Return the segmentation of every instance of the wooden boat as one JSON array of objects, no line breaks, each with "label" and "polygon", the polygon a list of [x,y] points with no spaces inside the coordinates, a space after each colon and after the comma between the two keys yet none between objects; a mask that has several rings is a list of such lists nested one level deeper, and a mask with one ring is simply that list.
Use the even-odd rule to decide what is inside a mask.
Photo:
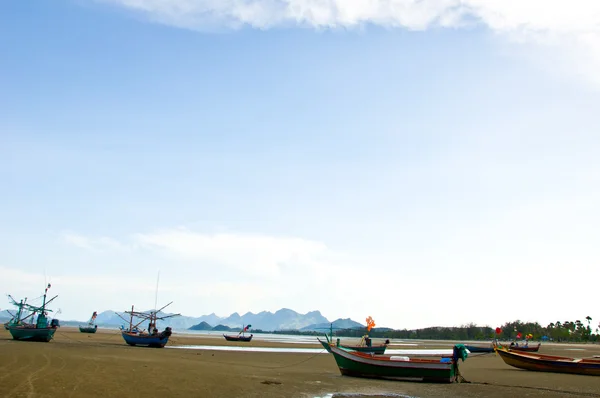
[{"label": "wooden boat", "polygon": [[97,312],[95,311],[94,311],[90,319],[86,325],[84,326],[79,325],[79,331],[83,333],[96,333],[97,329],[97,325],[94,322],[97,316]]},{"label": "wooden boat", "polygon": [[[385,343],[377,345],[372,345],[372,339],[367,335],[362,336],[360,343],[356,345],[341,344],[339,337],[334,344],[333,339],[333,323],[331,323],[329,328],[330,332],[330,335],[325,334],[326,340],[327,341],[323,341],[317,338],[320,343],[327,351],[331,353],[330,346],[333,345],[347,349],[360,352],[377,354],[379,355],[383,355],[386,349],[389,344],[389,339],[386,339]],[[373,320],[367,317],[367,322],[371,321]],[[367,332],[369,332],[371,328],[368,326]],[[374,323],[371,325],[374,326]]]},{"label": "wooden boat", "polygon": [[[130,315],[129,324],[127,328],[122,326],[121,333],[124,340],[128,345],[135,346],[144,346],[158,348],[163,348],[168,342],[168,340],[172,333],[172,329],[168,326],[160,333],[156,327],[156,321],[165,319],[181,315],[175,314],[163,316],[156,315],[173,302],[171,302],[160,309],[151,311],[148,313],[135,311],[133,304],[131,311],[124,311]],[[138,328],[145,321],[149,322],[147,332]],[[134,324],[133,318],[142,319]],[[121,315],[117,313],[117,315],[126,321]]]},{"label": "wooden boat", "polygon": [[523,352],[516,352],[505,347],[499,347],[496,351],[507,365],[526,370],[535,371],[561,373],[567,373],[585,375],[600,376],[600,359],[585,359],[544,355],[535,353]]},{"label": "wooden boat", "polygon": [[331,353],[330,346],[333,345],[349,350],[366,353],[371,353],[379,355],[383,355],[389,343],[389,340],[386,340],[386,343],[378,345],[344,345],[339,343],[339,338],[336,343],[332,343],[329,339],[327,341],[323,341],[317,338],[321,344],[327,351]]},{"label": "wooden boat", "polygon": [[464,344],[465,347],[472,353],[490,353],[494,352],[494,348],[493,344],[486,345],[468,344]]},{"label": "wooden boat", "polygon": [[525,345],[512,344],[507,348],[512,351],[531,352],[538,352],[541,346],[541,342],[536,345],[528,345],[526,342]]},{"label": "wooden boat", "polygon": [[455,346],[452,356],[445,357],[441,356],[437,359],[386,355],[375,355],[371,353],[363,353],[342,348],[335,345],[330,345],[330,349],[335,359],[341,374],[346,376],[406,380],[416,380],[434,382],[445,382],[450,383],[456,381],[459,375],[458,368],[459,357],[463,360],[467,358],[467,352],[464,346]]},{"label": "wooden boat", "polygon": [[[58,296],[56,296],[49,300],[46,300],[47,296],[47,291],[52,286],[48,283],[43,296],[43,301],[41,306],[36,306],[26,303],[27,298],[18,302],[9,295],[10,300],[18,309],[13,319],[4,326],[11,334],[14,340],[31,341],[47,342],[51,341],[57,329],[60,325],[58,319],[53,319],[48,323],[47,313],[53,311],[46,307],[51,302]],[[29,317],[33,318],[37,313],[37,318],[35,323],[27,323],[23,321]],[[25,316],[25,313],[30,311],[31,313]]]},{"label": "wooden boat", "polygon": [[253,335],[246,336],[245,333],[247,331],[253,326],[251,325],[247,325],[243,326],[241,331],[236,335],[227,335],[223,334],[224,338],[228,341],[250,342],[252,339]]},{"label": "wooden boat", "polygon": [[239,335],[235,336],[231,335],[227,335],[223,334],[224,338],[228,341],[233,341],[250,342],[253,336],[252,334],[248,336],[243,336]]}]

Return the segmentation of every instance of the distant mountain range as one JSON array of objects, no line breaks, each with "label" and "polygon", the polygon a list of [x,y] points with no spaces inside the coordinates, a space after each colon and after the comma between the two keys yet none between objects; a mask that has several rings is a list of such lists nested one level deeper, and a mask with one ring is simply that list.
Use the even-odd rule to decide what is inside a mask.
[{"label": "distant mountain range", "polygon": [[[264,331],[271,331],[292,330],[325,332],[330,326],[331,322],[318,311],[312,311],[305,314],[301,314],[290,309],[282,308],[274,313],[267,311],[263,311],[256,314],[251,312],[241,315],[236,312],[226,317],[220,317],[213,313],[199,317],[179,316],[160,321],[160,327],[169,326],[176,330],[184,330],[194,328],[191,330],[241,330],[244,325],[251,324],[253,329],[260,329]],[[96,322],[99,326],[108,327],[118,327],[127,323],[119,317],[115,311],[103,311],[97,315]],[[335,329],[346,328],[364,328],[365,326],[350,319],[339,319],[332,322]],[[63,325],[83,324],[88,321],[60,320]],[[11,318],[7,311],[0,311],[0,320],[6,321]],[[117,312],[127,320],[129,315],[123,312]]]},{"label": "distant mountain range", "polygon": [[[241,330],[243,326],[250,324],[253,329],[260,329],[264,331],[273,331],[292,330],[325,332],[330,326],[331,322],[318,311],[312,311],[305,314],[301,314],[290,309],[282,308],[274,313],[267,311],[256,313],[248,312],[242,315],[236,312],[226,317],[220,317],[213,313],[199,317],[179,316],[160,321],[160,327],[169,326],[176,330],[220,330],[224,331],[235,330]],[[117,315],[119,315],[128,320],[128,314],[108,310],[97,314],[96,322],[99,326],[108,327],[118,327],[127,323]],[[364,328],[365,326],[348,318],[333,320],[333,328],[338,329]],[[62,325],[76,325],[87,321],[61,320]],[[7,311],[0,311],[0,320],[4,322],[11,318]]]}]

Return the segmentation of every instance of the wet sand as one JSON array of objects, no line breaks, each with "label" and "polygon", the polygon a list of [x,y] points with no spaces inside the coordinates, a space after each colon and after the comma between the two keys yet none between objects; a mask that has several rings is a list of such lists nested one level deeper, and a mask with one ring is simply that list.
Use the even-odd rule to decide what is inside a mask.
[{"label": "wet sand", "polygon": [[[83,334],[72,328],[62,327],[51,343],[42,343],[14,341],[5,329],[0,330],[0,397],[76,397],[80,396],[105,397],[324,397],[333,394],[358,394],[377,396],[448,397],[600,397],[600,377],[530,372],[509,367],[495,354],[472,354],[465,363],[460,364],[461,374],[472,383],[450,384],[434,384],[363,379],[341,376],[332,356],[327,354],[245,352],[164,348],[158,349],[126,346],[117,330],[100,330],[95,334]],[[227,343],[221,336],[187,335],[173,334],[168,346],[189,345],[237,345],[261,347],[319,348],[316,344],[296,344],[262,341],[257,334],[251,343]],[[579,357],[600,356],[600,345],[562,345],[543,344],[540,353]],[[449,348],[449,342],[427,342],[418,348]],[[391,346],[400,349],[410,347]]]}]

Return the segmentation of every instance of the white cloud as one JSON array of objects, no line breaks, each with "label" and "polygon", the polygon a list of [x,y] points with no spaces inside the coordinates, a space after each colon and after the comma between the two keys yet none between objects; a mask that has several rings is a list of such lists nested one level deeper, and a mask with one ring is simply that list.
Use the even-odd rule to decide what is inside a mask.
[{"label": "white cloud", "polygon": [[84,249],[96,252],[100,252],[118,250],[124,250],[128,248],[116,240],[108,237],[97,237],[93,238],[73,233],[62,233],[62,239],[65,243]]},{"label": "white cloud", "polygon": [[193,232],[185,229],[176,229],[153,233],[139,234],[134,237],[137,244],[144,248],[157,249],[168,255],[174,255],[181,259],[200,262],[204,261],[217,264],[243,273],[270,276],[278,275],[284,270],[290,267],[305,267],[310,266],[320,261],[327,251],[327,247],[323,243],[297,238],[276,237],[261,235],[222,233],[212,235]]},{"label": "white cloud", "polygon": [[167,24],[191,29],[204,30],[219,28],[239,28],[245,26],[262,29],[290,26],[299,26],[317,28],[353,28],[371,24],[387,27],[420,30],[436,27],[458,28],[480,24],[499,34],[517,42],[534,44],[553,52],[557,50],[562,54],[557,58],[567,63],[570,70],[600,83],[600,78],[596,72],[600,66],[600,2],[592,0],[419,0],[194,0],[100,0],[144,13],[153,20]]},{"label": "white cloud", "polygon": [[[113,251],[86,250],[61,271],[55,266],[48,266],[48,277],[54,293],[59,295],[54,308],[62,308],[63,319],[86,319],[92,310],[123,310],[134,304],[141,309],[154,306],[157,268],[161,270],[158,297],[158,306],[174,300],[171,311],[193,316],[215,312],[223,316],[236,312],[275,310],[285,307],[304,313],[318,308],[328,318],[348,317],[361,322],[370,314],[381,326],[404,327],[420,327],[436,325],[454,325],[473,321],[495,325],[517,318],[545,322],[577,316],[582,312],[593,316],[593,285],[598,274],[596,265],[598,254],[593,244],[594,230],[598,216],[594,211],[595,197],[581,200],[535,203],[485,218],[485,223],[445,225],[443,220],[420,220],[405,226],[407,234],[419,234],[418,225],[427,224],[429,232],[414,239],[409,235],[397,235],[397,248],[373,247],[361,255],[346,247],[347,253],[340,253],[321,242],[306,239],[234,232],[212,234],[183,229],[171,229],[134,235],[126,242],[118,243]],[[27,271],[0,264],[0,291],[19,297],[37,297],[44,287],[45,277],[41,271]],[[582,304],[574,314],[571,302],[543,294],[550,289],[559,289],[566,284],[575,288]],[[537,280],[524,295],[520,284],[505,284],[499,292],[489,289],[499,277],[502,281],[508,276]],[[71,234],[78,245],[88,248],[100,239]],[[453,300],[459,312],[447,311],[439,305],[440,300]],[[543,306],[534,308],[523,303],[537,296],[542,297]],[[502,301],[502,311],[486,311],[497,301]],[[136,247],[124,256],[121,247]],[[61,262],[60,257],[54,256],[52,262]]]}]

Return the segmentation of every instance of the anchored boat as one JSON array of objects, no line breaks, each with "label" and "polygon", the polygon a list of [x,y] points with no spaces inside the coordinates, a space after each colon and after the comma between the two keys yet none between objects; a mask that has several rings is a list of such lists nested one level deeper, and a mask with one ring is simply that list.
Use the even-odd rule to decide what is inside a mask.
[{"label": "anchored boat", "polygon": [[238,335],[227,335],[223,334],[224,338],[228,341],[232,341],[249,342],[252,340],[253,334],[246,336],[245,333],[248,329],[252,327],[252,325],[245,325],[247,326],[243,326],[242,331],[239,332]]},{"label": "anchored boat", "polygon": [[[161,320],[181,315],[179,314],[174,314],[162,316],[158,316],[158,313],[171,304],[172,302],[159,309],[148,312],[143,312],[135,311],[133,304],[130,312],[129,310],[124,312],[130,315],[130,319],[127,320],[117,313],[118,316],[130,324],[126,327],[121,327],[123,338],[128,345],[135,346],[143,346],[159,348],[163,348],[168,342],[168,340],[172,333],[172,329],[168,326],[161,332],[158,331],[156,321]],[[145,321],[148,321],[148,329],[146,330],[139,328]],[[134,323],[134,318],[139,319],[138,323]]]},{"label": "anchored boat", "polygon": [[334,345],[342,348],[360,352],[377,354],[380,355],[384,354],[386,349],[390,342],[387,338],[383,344],[373,345],[372,340],[368,335],[370,331],[376,324],[370,316],[366,319],[367,325],[367,333],[361,339],[360,343],[357,345],[341,344],[339,337],[334,344],[333,339],[333,323],[330,324],[330,336],[325,335],[327,341],[323,341],[317,338],[317,339],[327,351],[331,353],[330,346]]},{"label": "anchored boat", "polygon": [[90,319],[86,325],[84,326],[79,325],[79,331],[83,333],[96,333],[98,327],[95,323],[95,320],[97,316],[97,312],[95,311],[94,311]]},{"label": "anchored boat", "polygon": [[[42,305],[38,306],[27,304],[27,298],[18,302],[9,295],[9,298],[17,308],[17,312],[11,321],[5,324],[5,328],[10,332],[14,340],[35,341],[47,342],[51,341],[57,329],[60,325],[58,319],[52,319],[49,324],[47,314],[52,311],[46,307],[51,302],[59,296],[54,296],[51,300],[47,300],[47,292],[52,285],[48,284],[44,292]],[[29,318],[34,318],[37,313],[37,318],[35,323],[28,323],[24,321]]]},{"label": "anchored boat", "polygon": [[415,380],[433,382],[445,382],[449,383],[457,381],[461,377],[457,367],[459,359],[465,360],[468,355],[466,348],[462,345],[455,345],[452,356],[441,356],[437,359],[388,355],[377,355],[353,351],[333,345],[329,346],[341,374],[346,376],[403,380]]},{"label": "anchored boat", "polygon": [[544,355],[535,353],[521,352],[516,352],[505,347],[498,347],[496,351],[507,365],[526,370],[535,371],[559,373],[565,373],[585,375],[600,376],[600,359],[592,358],[575,358]]}]

